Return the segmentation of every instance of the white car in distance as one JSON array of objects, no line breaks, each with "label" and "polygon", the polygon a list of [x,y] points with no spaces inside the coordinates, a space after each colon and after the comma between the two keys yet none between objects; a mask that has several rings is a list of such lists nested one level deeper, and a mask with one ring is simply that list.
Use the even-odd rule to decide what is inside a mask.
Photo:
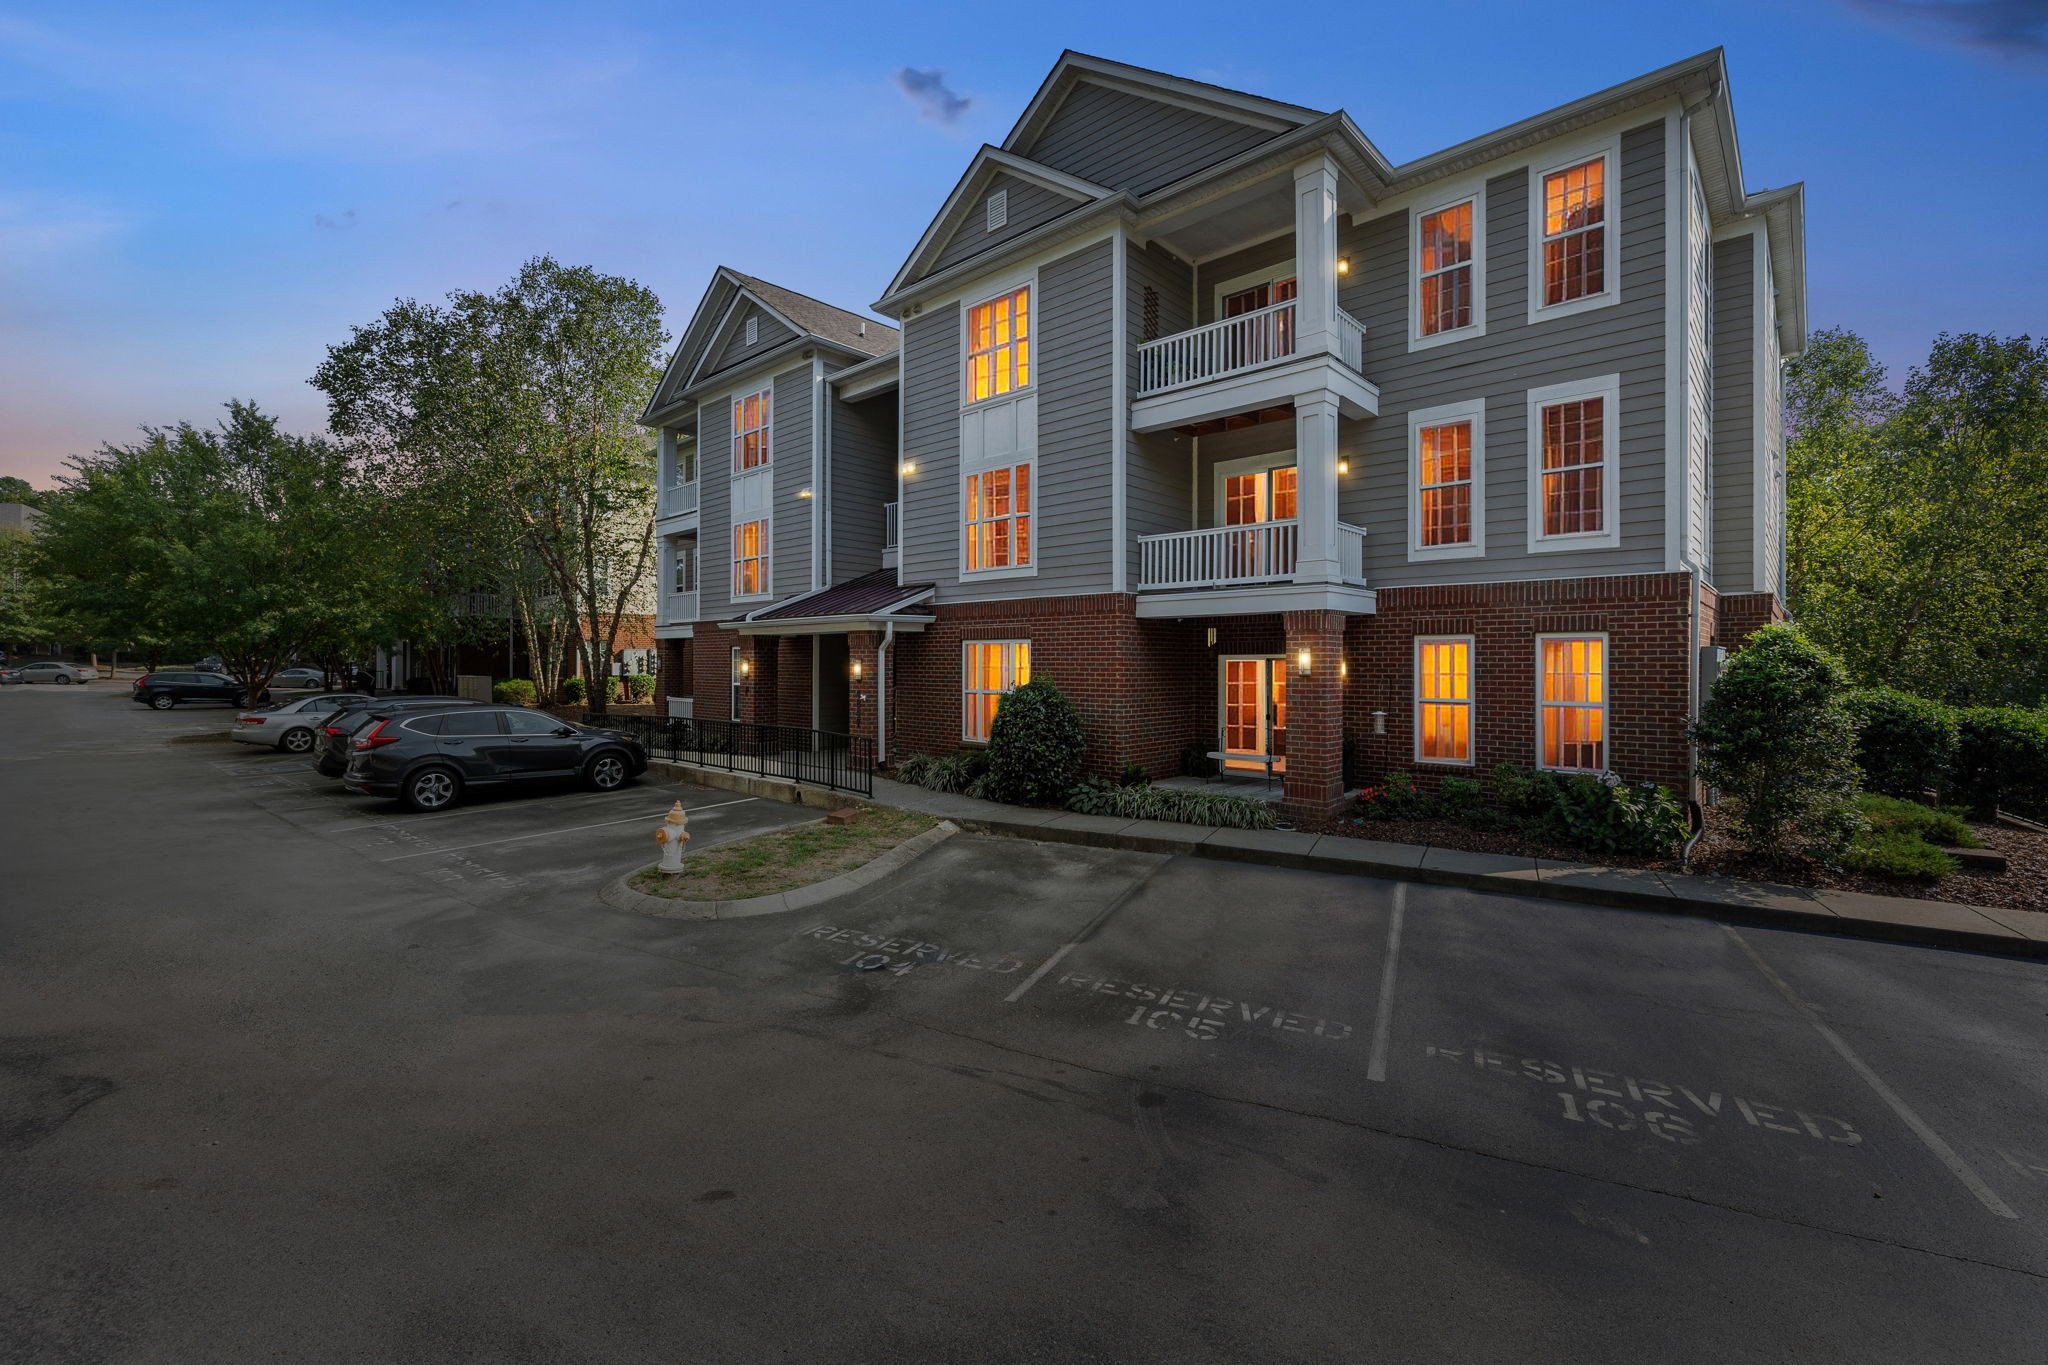
[{"label": "white car in distance", "polygon": [[339,708],[374,699],[359,693],[328,693],[280,702],[240,713],[230,733],[234,741],[268,746],[286,753],[303,754],[311,750],[327,717]]}]

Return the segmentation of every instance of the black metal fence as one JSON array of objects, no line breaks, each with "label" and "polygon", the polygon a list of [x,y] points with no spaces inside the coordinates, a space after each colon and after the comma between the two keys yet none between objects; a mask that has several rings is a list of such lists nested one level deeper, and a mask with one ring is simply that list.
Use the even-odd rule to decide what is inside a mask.
[{"label": "black metal fence", "polygon": [[652,756],[734,771],[787,779],[866,796],[873,793],[874,746],[872,738],[791,726],[721,720],[608,714],[602,717],[586,714],[584,722],[634,735],[644,743]]}]

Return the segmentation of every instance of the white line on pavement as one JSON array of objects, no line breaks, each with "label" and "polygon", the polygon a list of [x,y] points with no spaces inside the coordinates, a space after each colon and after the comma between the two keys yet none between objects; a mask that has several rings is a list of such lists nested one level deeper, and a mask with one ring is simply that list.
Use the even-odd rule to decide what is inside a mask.
[{"label": "white line on pavement", "polygon": [[[649,812],[619,819],[579,826],[540,831],[462,845],[420,851],[379,859],[383,863],[421,857],[452,853],[470,849],[588,830],[649,819],[659,812]],[[685,807],[686,812],[709,810],[756,801],[760,798],[740,798],[735,800],[697,807]]]},{"label": "white line on pavement", "polygon": [[1948,1169],[1995,1215],[2012,1220],[2019,1217],[1930,1126],[1925,1123],[1819,1016],[1815,1009],[1800,998],[1731,925],[1721,927],[1773,986],[1803,1016]]},{"label": "white line on pavement", "polygon": [[1113,914],[1148,884],[1166,860],[1162,858],[1154,863],[1145,873],[1122,891],[1072,939],[1058,949],[1005,998],[1005,1003],[1016,1003],[1077,946],[1086,941]]},{"label": "white line on pavement", "polygon": [[1406,882],[1395,884],[1386,953],[1380,987],[1373,1043],[1366,1077],[1373,1082],[1385,1082],[1390,1038],[1390,1029],[1405,910]]}]

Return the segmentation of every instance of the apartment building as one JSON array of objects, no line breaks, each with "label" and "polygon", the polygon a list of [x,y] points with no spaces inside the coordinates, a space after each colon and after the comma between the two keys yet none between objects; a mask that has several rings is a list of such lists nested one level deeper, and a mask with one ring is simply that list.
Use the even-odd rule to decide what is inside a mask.
[{"label": "apartment building", "polygon": [[720,270],[643,420],[661,432],[665,606],[657,628],[671,709],[875,735],[885,759],[982,743],[1002,692],[1031,676],[1051,676],[1081,707],[1098,773],[1135,763],[1160,777],[1211,754],[1232,770],[1284,773],[1284,810],[1310,820],[1338,806],[1347,783],[1399,768],[1427,779],[1514,764],[1687,784],[1686,728],[1717,650],[1782,614],[1784,509],[1780,366],[1805,340],[1802,190],[1745,188],[1722,53],[1713,51],[1401,166],[1390,163],[1342,111],[1325,112],[1070,52],[1061,58],[1000,147],[979,150],[873,308],[897,327]]}]

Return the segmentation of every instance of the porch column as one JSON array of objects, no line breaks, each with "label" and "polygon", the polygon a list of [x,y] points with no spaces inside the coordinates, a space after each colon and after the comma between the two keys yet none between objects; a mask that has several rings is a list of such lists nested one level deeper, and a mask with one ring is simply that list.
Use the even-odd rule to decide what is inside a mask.
[{"label": "porch column", "polygon": [[[1287,753],[1282,813],[1296,823],[1319,823],[1335,812],[1343,799],[1342,766],[1343,720],[1341,670],[1346,618],[1342,612],[1316,610],[1283,613],[1287,655],[1286,737]],[[1308,673],[1302,673],[1303,652],[1307,653]]]},{"label": "porch column", "polygon": [[776,638],[750,635],[739,638],[740,658],[744,670],[741,680],[739,713],[732,719],[755,723],[775,723],[778,702],[777,643]]},{"label": "porch column", "polygon": [[771,719],[777,724],[808,729],[813,727],[812,704],[812,660],[813,640],[807,636],[784,636],[777,642],[775,673],[777,684],[777,698]]},{"label": "porch column", "polygon": [[1321,354],[1334,350],[1334,322],[1337,306],[1338,225],[1337,220],[1337,170],[1327,154],[1295,167],[1296,328],[1298,354]]},{"label": "porch column", "polygon": [[880,636],[877,631],[848,633],[848,722],[850,735],[866,738],[872,744],[876,738],[878,709],[877,670]]},{"label": "porch column", "polygon": [[1297,558],[1294,582],[1328,584],[1342,582],[1337,543],[1337,471],[1340,409],[1336,396],[1326,388],[1295,396],[1297,480]]}]

